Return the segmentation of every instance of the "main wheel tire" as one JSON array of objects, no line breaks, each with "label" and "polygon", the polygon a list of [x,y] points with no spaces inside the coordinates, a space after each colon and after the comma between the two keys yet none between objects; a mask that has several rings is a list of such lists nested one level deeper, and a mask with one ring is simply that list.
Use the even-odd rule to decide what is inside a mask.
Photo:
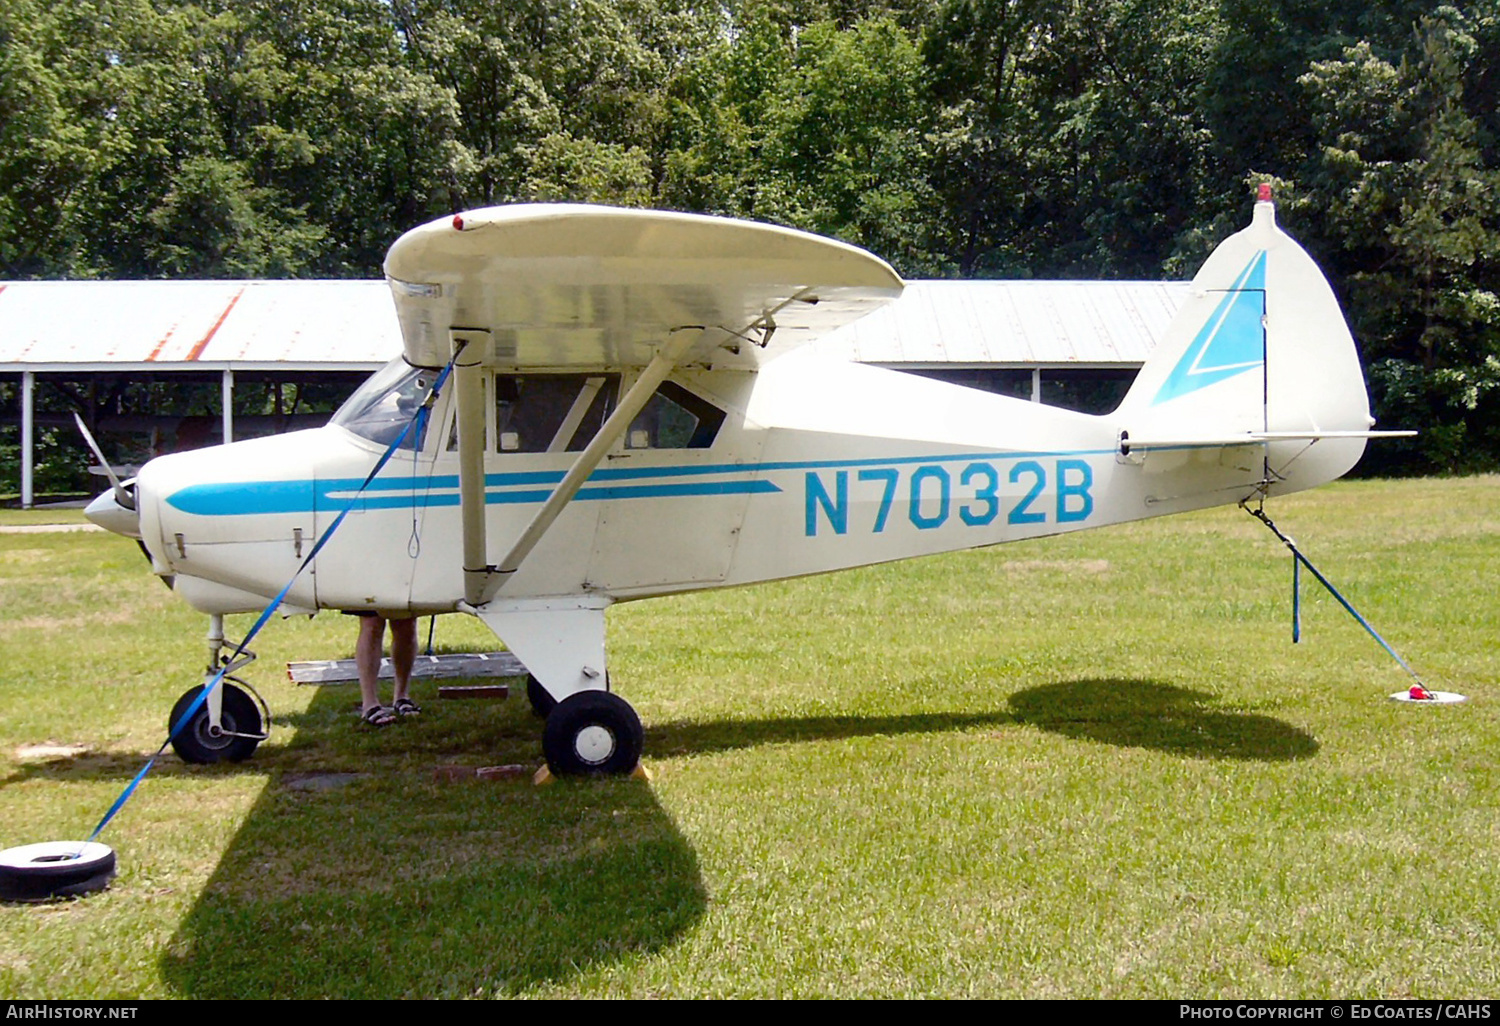
[{"label": "main wheel tire", "polygon": [[526,695],[534,716],[544,719],[548,717],[557,704],[557,702],[534,675],[528,674],[526,684]]},{"label": "main wheel tire", "polygon": [[112,849],[96,842],[61,841],[33,844],[0,851],[0,901],[31,902],[84,895],[105,888],[116,873],[116,856]]},{"label": "main wheel tire", "polygon": [[[222,696],[221,724],[223,732],[215,736],[211,731],[206,702],[171,740],[172,747],[186,763],[209,764],[222,761],[237,762],[250,758],[259,743],[259,737],[240,737],[233,734],[260,735],[263,730],[260,712],[252,698],[241,689],[231,684],[221,682]],[[169,731],[173,729],[204,688],[200,686],[183,693],[174,706],[167,724]]]},{"label": "main wheel tire", "polygon": [[553,774],[559,776],[614,775],[628,774],[636,768],[643,748],[644,732],[638,716],[629,704],[614,694],[602,691],[584,691],[572,695],[558,703],[547,718],[543,734],[543,748],[547,763]]}]

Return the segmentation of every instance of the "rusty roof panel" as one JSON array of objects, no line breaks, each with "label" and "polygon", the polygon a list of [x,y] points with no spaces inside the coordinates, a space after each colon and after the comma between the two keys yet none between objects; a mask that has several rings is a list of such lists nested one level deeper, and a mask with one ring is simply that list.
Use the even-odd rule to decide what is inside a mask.
[{"label": "rusty roof panel", "polygon": [[[178,365],[292,364],[297,366],[381,364],[403,351],[393,303],[385,281],[0,282],[0,366],[135,364]],[[1149,353],[1186,297],[1189,283],[1066,281],[913,281],[897,301],[815,343],[823,351],[875,364],[921,366],[1050,365],[1139,365]]]},{"label": "rusty roof panel", "polygon": [[401,352],[399,330],[388,286],[382,281],[135,281],[127,282],[10,282],[0,294],[0,364],[198,364],[291,363],[301,365],[382,363]]}]

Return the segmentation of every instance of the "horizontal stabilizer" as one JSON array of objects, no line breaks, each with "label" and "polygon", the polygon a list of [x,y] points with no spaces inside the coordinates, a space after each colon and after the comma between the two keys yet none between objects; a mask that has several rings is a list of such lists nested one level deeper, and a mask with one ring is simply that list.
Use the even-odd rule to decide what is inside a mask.
[{"label": "horizontal stabilizer", "polygon": [[1209,437],[1145,438],[1131,437],[1128,432],[1122,432],[1119,442],[1121,454],[1151,450],[1234,447],[1286,441],[1333,439],[1363,439],[1413,437],[1418,432],[1407,430],[1395,431],[1306,431],[1246,432]]}]

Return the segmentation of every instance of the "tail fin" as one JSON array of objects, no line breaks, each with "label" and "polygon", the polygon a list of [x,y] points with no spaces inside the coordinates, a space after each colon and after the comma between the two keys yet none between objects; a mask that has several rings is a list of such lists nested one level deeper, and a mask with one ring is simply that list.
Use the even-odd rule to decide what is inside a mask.
[{"label": "tail fin", "polygon": [[1277,226],[1268,187],[1263,186],[1250,226],[1220,243],[1195,276],[1191,296],[1138,376],[1115,416],[1122,429],[1122,451],[1139,453],[1153,449],[1199,446],[1264,445],[1266,478],[1271,492],[1291,491],[1320,484],[1344,474],[1360,458],[1372,424],[1365,385],[1352,337],[1329,283],[1311,257]]}]

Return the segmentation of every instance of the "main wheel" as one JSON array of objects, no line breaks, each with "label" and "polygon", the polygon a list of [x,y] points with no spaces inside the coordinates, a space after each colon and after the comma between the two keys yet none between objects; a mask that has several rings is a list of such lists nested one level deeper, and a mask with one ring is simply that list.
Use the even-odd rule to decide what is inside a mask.
[{"label": "main wheel", "polygon": [[643,748],[644,733],[638,716],[629,704],[615,695],[604,691],[585,691],[576,693],[558,703],[547,718],[543,734],[543,750],[549,767],[556,776],[628,774],[636,768]]},{"label": "main wheel", "polygon": [[0,851],[0,900],[22,902],[46,901],[53,898],[78,896],[103,889],[116,874],[116,856],[112,849],[100,843],[71,841],[38,843]]},{"label": "main wheel", "polygon": [[[183,760],[190,763],[207,764],[222,761],[238,762],[250,758],[261,738],[234,736],[238,734],[259,735],[263,730],[261,716],[255,702],[243,690],[228,683],[220,683],[222,689],[221,732],[216,733],[211,729],[206,702],[171,740],[172,747]],[[171,731],[204,689],[200,686],[184,693],[175,704],[167,728]]]},{"label": "main wheel", "polygon": [[545,719],[557,705],[557,701],[547,691],[536,677],[528,673],[526,684],[526,695],[534,716]]}]

